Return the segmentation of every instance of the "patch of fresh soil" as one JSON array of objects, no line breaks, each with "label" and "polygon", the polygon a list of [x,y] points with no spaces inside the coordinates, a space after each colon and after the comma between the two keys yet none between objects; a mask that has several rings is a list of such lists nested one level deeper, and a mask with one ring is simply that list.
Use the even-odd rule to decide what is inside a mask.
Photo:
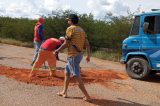
[{"label": "patch of fresh soil", "polygon": [[[37,72],[36,76],[35,76],[30,79],[29,79],[28,75],[31,70],[27,69],[14,68],[0,65],[0,75],[3,75],[9,78],[12,78],[18,81],[20,81],[28,84],[32,83],[33,84],[47,86],[61,86],[63,85],[64,75],[64,71],[60,70],[57,70],[56,72],[56,76],[54,77],[50,77],[49,75],[49,71],[43,70],[37,71]],[[129,78],[126,75],[122,73],[118,73],[114,71],[108,70],[104,70],[86,69],[81,69],[81,76],[84,83],[91,83],[104,82],[115,79],[121,79],[121,80]],[[71,76],[70,85],[75,85],[75,79],[72,77]]]}]

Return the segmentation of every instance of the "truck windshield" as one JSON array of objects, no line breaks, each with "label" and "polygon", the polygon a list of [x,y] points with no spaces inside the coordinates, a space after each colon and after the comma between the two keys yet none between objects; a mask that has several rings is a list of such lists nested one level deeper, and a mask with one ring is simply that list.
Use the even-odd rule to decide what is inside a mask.
[{"label": "truck windshield", "polygon": [[136,16],[134,21],[133,26],[131,31],[131,35],[138,35],[139,33],[140,21],[140,16]]}]

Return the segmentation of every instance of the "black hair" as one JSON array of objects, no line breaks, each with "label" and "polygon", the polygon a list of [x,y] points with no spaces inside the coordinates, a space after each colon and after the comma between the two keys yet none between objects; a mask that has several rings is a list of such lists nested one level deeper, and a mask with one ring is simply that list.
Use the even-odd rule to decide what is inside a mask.
[{"label": "black hair", "polygon": [[78,24],[79,19],[77,15],[75,14],[71,14],[70,13],[69,18],[72,22],[74,24]]}]

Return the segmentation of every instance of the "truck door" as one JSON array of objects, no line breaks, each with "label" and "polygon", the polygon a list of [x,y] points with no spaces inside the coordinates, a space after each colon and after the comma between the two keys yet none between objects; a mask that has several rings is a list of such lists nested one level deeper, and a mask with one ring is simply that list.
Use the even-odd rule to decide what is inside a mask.
[{"label": "truck door", "polygon": [[146,53],[147,53],[147,54],[152,65],[151,68],[156,70],[159,69],[160,69],[160,15],[156,15],[152,16],[144,16],[144,22],[148,22],[149,24],[149,26],[147,32],[142,32],[142,51]]},{"label": "truck door", "polygon": [[132,29],[130,33],[130,37],[128,38],[127,39],[127,43],[128,45],[127,46],[128,50],[127,48],[128,52],[136,52],[137,50],[137,52],[141,50],[141,43],[142,37],[141,39],[139,28],[140,30],[140,16],[136,16],[133,24]]}]

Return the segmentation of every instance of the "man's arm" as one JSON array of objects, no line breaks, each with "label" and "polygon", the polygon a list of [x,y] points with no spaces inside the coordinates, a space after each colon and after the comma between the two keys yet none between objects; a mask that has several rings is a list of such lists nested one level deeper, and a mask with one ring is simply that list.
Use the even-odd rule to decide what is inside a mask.
[{"label": "man's arm", "polygon": [[63,44],[57,49],[56,48],[55,53],[57,53],[61,51],[67,47],[68,43],[68,41],[66,39]]},{"label": "man's arm", "polygon": [[90,45],[88,39],[86,37],[85,41],[86,51],[86,61],[89,62],[90,60]]}]

